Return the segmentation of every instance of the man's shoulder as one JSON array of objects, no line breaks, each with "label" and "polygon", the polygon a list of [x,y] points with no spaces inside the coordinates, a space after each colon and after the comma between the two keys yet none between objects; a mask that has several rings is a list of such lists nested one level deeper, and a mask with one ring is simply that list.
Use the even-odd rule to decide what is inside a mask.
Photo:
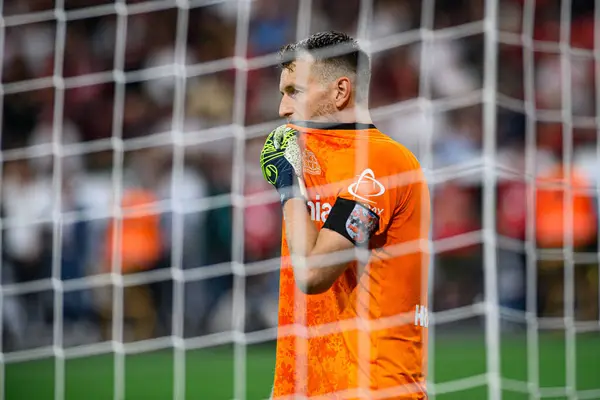
[{"label": "man's shoulder", "polygon": [[366,169],[370,169],[380,177],[393,175],[421,169],[420,163],[414,154],[405,146],[379,130],[373,125],[369,125],[369,129],[353,129],[321,131],[317,134],[308,136],[305,142],[305,148],[303,154],[303,161],[310,174],[319,175],[322,171],[321,167],[325,167],[327,179],[339,180],[345,178],[352,178],[357,174]]},{"label": "man's shoulder", "polygon": [[402,191],[406,188],[425,181],[425,177],[419,161],[412,151],[399,142],[379,130],[375,130],[368,138],[368,160],[366,160],[367,172],[388,192],[393,192]]},{"label": "man's shoulder", "polygon": [[410,150],[400,142],[391,137],[378,129],[373,129],[371,133],[367,138],[370,143],[374,146],[379,148],[383,151],[388,151],[386,152],[409,156],[413,158],[415,157],[411,150]]},{"label": "man's shoulder", "polygon": [[[421,169],[420,163],[414,153],[402,144],[379,130],[373,130],[367,138],[366,148],[368,149],[368,161],[377,166],[380,171],[391,175],[404,172]],[[356,149],[357,152],[361,152],[360,145]]]}]

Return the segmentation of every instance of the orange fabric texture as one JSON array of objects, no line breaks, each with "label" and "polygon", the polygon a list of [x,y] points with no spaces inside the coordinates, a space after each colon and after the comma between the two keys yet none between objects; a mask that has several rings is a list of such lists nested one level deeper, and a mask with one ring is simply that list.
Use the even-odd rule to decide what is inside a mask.
[{"label": "orange fabric texture", "polygon": [[[121,225],[121,240],[120,247],[121,269],[122,273],[130,273],[150,268],[160,255],[162,244],[160,228],[160,219],[158,214],[148,212],[144,208],[152,205],[157,200],[151,192],[139,189],[126,191],[123,195],[122,206],[124,214]],[[112,264],[113,251],[119,250],[114,248],[114,239],[117,234],[118,224],[114,220],[109,223],[107,234],[107,249],[106,253],[109,269]]]},{"label": "orange fabric texture", "polygon": [[326,293],[308,296],[297,290],[283,228],[282,265],[280,278],[279,331],[273,398],[292,398],[296,395],[314,398],[373,398],[367,391],[378,391],[377,398],[396,399],[425,399],[427,329],[422,317],[417,323],[415,310],[427,308],[428,239],[430,220],[429,192],[419,165],[412,153],[376,129],[352,130],[312,129],[290,125],[299,131],[303,149],[304,178],[309,195],[308,209],[316,226],[320,229],[338,197],[355,200],[367,205],[380,216],[379,229],[369,242],[370,256],[368,263],[359,267],[355,261]]},{"label": "orange fabric texture", "polygon": [[[564,244],[564,236],[572,235],[574,248],[588,245],[594,240],[597,228],[594,199],[586,190],[590,190],[592,186],[584,176],[573,168],[571,175],[572,201],[571,206],[565,206],[565,189],[568,182],[564,175],[563,166],[559,165],[548,173],[539,178],[536,187],[536,229],[538,245],[544,248],[562,248]],[[572,207],[572,220],[565,225],[565,214],[569,212],[570,207]]]}]

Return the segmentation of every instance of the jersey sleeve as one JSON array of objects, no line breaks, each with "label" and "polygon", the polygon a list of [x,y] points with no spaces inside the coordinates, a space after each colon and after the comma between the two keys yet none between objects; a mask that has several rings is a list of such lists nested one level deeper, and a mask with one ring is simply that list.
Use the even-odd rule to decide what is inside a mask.
[{"label": "jersey sleeve", "polygon": [[397,187],[395,177],[385,173],[384,169],[378,169],[374,166],[368,166],[354,176],[347,174],[345,179],[340,180],[341,187],[324,227],[338,232],[355,244],[363,244],[376,235],[384,232],[391,222],[397,208],[402,188]]}]

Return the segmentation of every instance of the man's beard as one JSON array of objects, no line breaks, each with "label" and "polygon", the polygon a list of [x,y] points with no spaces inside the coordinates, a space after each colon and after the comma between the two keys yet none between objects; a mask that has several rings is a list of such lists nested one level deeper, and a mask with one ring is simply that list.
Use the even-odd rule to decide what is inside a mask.
[{"label": "man's beard", "polygon": [[320,121],[335,122],[335,115],[337,112],[335,105],[331,103],[325,103],[316,109],[315,113],[312,118],[314,120]]}]

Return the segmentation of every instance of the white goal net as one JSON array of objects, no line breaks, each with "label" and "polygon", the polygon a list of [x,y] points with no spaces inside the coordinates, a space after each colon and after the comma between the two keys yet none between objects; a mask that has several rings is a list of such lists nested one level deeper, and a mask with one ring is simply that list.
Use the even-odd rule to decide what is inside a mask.
[{"label": "white goal net", "polygon": [[[273,381],[281,239],[281,211],[275,191],[263,180],[258,159],[266,135],[279,124],[278,48],[319,31],[338,30],[354,36],[372,58],[371,111],[376,127],[413,151],[424,168],[432,196],[431,263],[429,267],[429,327],[428,390],[430,399],[600,399],[600,324],[598,207],[600,184],[600,0],[7,0],[0,2],[1,118],[0,399],[268,399]],[[313,203],[314,220],[319,221],[322,204]]]}]

